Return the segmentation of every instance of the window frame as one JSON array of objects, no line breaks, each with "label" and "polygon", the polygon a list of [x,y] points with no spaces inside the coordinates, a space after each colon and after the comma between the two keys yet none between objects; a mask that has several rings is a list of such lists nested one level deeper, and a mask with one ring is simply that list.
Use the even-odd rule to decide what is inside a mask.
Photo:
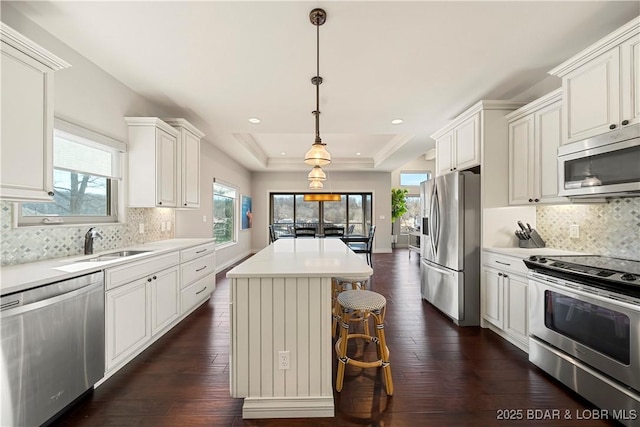
[{"label": "window frame", "polygon": [[401,170],[399,174],[399,183],[401,187],[414,187],[419,186],[421,181],[417,183],[403,183],[403,176],[408,175],[426,175],[425,181],[431,178],[431,172],[426,170]]},{"label": "window frame", "polygon": [[[234,245],[238,243],[239,233],[238,231],[239,227],[239,188],[232,184],[214,178],[212,189],[212,232],[216,248],[220,248]],[[223,242],[217,242],[215,229],[216,219],[215,206],[216,188],[215,190],[216,184],[234,192],[233,203],[233,207],[232,209],[233,215],[232,235],[230,240]],[[225,197],[224,195],[219,197]]]},{"label": "window frame", "polygon": [[[19,227],[62,225],[105,224],[115,224],[119,222],[120,206],[122,192],[120,190],[123,180],[119,177],[104,177],[97,175],[92,176],[105,178],[107,182],[106,196],[108,201],[106,208],[107,215],[94,216],[86,215],[51,215],[23,216],[23,204],[40,203],[52,203],[50,202],[19,202],[14,204],[14,226]],[[120,169],[125,163],[126,144],[122,142],[107,136],[59,118],[55,116],[54,123],[54,133],[53,144],[55,144],[57,133],[69,140],[92,147],[102,149],[107,149],[113,152],[112,163],[112,169]],[[56,171],[72,172],[63,168],[57,168],[53,164],[52,173]]]}]

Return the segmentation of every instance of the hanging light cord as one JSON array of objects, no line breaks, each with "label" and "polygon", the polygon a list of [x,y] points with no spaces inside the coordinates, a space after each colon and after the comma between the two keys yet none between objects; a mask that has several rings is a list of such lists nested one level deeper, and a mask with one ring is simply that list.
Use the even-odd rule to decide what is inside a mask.
[{"label": "hanging light cord", "polygon": [[312,79],[312,83],[316,86],[316,110],[312,112],[315,116],[315,128],[316,132],[315,139],[315,143],[321,143],[319,128],[319,117],[320,113],[319,106],[319,87],[322,82],[319,71],[319,39],[320,17],[317,15],[315,24],[317,32],[316,36],[316,53],[317,67],[316,76]]}]

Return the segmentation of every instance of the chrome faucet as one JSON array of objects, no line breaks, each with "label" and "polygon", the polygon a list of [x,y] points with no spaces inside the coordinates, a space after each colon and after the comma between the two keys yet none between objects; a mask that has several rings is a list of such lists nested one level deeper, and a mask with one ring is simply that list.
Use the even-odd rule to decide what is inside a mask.
[{"label": "chrome faucet", "polygon": [[84,248],[84,254],[87,255],[93,254],[93,247],[94,239],[97,238],[101,238],[103,237],[101,233],[93,227],[91,227],[87,232],[85,235]]}]

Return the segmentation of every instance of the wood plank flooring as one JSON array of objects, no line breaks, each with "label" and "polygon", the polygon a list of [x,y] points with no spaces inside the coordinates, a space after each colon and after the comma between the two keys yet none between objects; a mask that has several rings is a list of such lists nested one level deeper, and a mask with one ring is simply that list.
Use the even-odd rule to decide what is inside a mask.
[{"label": "wood plank flooring", "polygon": [[[232,399],[229,394],[229,334],[228,301],[229,284],[223,273],[218,274],[217,289],[209,301],[56,421],[53,426],[370,426],[485,426],[538,425],[590,427],[612,425],[605,421],[585,419],[593,409],[591,405],[529,363],[526,354],[488,330],[477,327],[459,328],[420,297],[418,256],[414,253],[410,259],[407,249],[396,249],[393,254],[374,254],[374,273],[369,288],[386,296],[388,303],[385,331],[390,352],[395,391],[393,398],[385,395],[380,370],[348,367],[343,392],[335,394],[336,414],[334,418],[310,419],[242,420],[242,399]],[[506,410],[522,410],[523,421],[497,419]],[[350,351],[375,352],[373,344],[356,346],[350,343]],[[560,419],[540,419],[546,409],[560,411]]]}]

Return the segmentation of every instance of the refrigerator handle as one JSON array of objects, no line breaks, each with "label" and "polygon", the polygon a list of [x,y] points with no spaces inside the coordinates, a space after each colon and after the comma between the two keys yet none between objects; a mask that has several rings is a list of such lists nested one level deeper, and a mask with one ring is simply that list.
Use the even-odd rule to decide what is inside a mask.
[{"label": "refrigerator handle", "polygon": [[430,217],[429,226],[429,241],[434,257],[436,254],[437,249],[435,243],[435,230],[434,226],[436,219],[434,216],[434,204],[436,201],[436,187],[434,184],[431,193],[429,196],[430,200],[429,209],[429,219]]},{"label": "refrigerator handle", "polygon": [[434,253],[436,256],[439,248],[439,243],[440,219],[440,215],[439,196],[438,187],[434,185],[433,200],[432,207],[433,205],[432,220],[433,234],[433,239]]},{"label": "refrigerator handle", "polygon": [[427,262],[423,259],[422,262],[428,268],[440,273],[450,276],[454,276],[455,273],[449,270],[443,268],[437,267],[432,264]]}]

